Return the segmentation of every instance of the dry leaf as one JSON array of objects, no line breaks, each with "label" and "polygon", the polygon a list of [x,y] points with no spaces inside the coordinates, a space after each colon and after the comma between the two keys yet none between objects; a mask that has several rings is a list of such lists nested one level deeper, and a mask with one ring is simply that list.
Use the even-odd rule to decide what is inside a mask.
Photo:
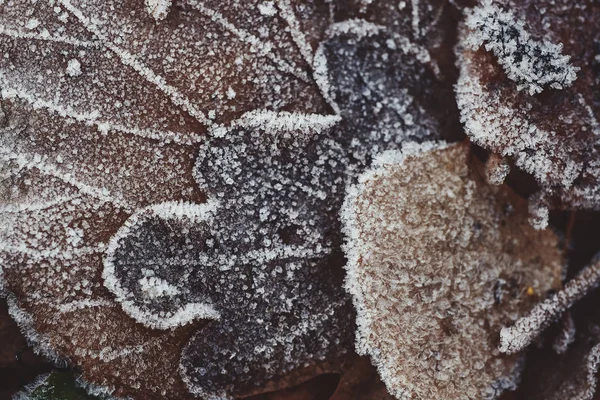
[{"label": "dry leaf", "polygon": [[[354,20],[329,26],[334,11],[320,2],[268,1],[83,1],[29,2],[24,0],[0,4],[0,47],[5,55],[0,62],[1,122],[0,284],[8,295],[12,314],[39,349],[53,359],[64,359],[82,369],[84,378],[114,394],[139,398],[187,398],[193,395],[233,397],[286,387],[328,371],[338,372],[341,360],[352,349],[354,313],[344,289],[338,213],[346,185],[370,163],[372,153],[398,147],[405,139],[433,139],[456,117],[447,83],[439,86],[428,50],[384,27],[362,34],[369,23]],[[340,93],[358,90],[364,98],[342,97]],[[356,82],[338,78],[348,71]]]},{"label": "dry leaf", "polygon": [[518,381],[523,359],[521,355],[505,356],[497,350],[500,328],[529,310],[547,291],[560,285],[562,260],[557,238],[551,231],[536,231],[527,224],[525,202],[506,187],[489,187],[476,165],[469,166],[468,146],[431,143],[405,145],[401,152],[384,152],[376,162],[376,166],[361,176],[358,185],[349,190],[342,214],[346,239],[345,249],[348,259],[347,289],[352,294],[358,314],[357,349],[360,354],[370,355],[389,391],[399,399],[429,398],[496,398],[504,389],[514,389]]},{"label": "dry leaf", "polygon": [[590,0],[574,2],[569,0],[550,2],[543,0],[514,1],[510,0],[482,0],[479,6],[468,13],[457,49],[460,68],[460,78],[456,88],[457,100],[466,131],[473,142],[495,153],[512,158],[517,166],[535,177],[542,189],[540,195],[535,197],[533,223],[541,228],[547,225],[547,208],[586,208],[599,209],[600,205],[599,133],[600,101],[599,83],[600,7],[596,1]]}]

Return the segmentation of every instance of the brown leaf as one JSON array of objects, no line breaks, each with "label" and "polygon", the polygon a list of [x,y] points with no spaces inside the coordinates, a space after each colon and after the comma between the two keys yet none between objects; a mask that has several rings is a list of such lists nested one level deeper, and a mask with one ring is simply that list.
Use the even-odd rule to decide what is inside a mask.
[{"label": "brown leaf", "polygon": [[594,0],[575,2],[564,0],[551,3],[545,0],[532,0],[522,1],[499,0],[491,2],[484,2],[467,16],[457,51],[461,73],[456,90],[458,104],[467,133],[473,142],[495,153],[512,158],[517,166],[535,177],[542,189],[534,209],[533,223],[541,227],[548,225],[547,208],[585,208],[598,209],[600,205],[600,171],[597,167],[599,156],[600,110],[598,83],[600,78],[597,58],[600,26],[600,6]]},{"label": "brown leaf", "polygon": [[345,188],[371,161],[372,152],[397,148],[408,138],[419,140],[438,138],[444,127],[457,120],[449,81],[441,82],[426,45],[389,27],[356,20],[337,22],[328,2],[265,1],[129,1],[61,0],[53,3],[18,1],[0,4],[0,84],[2,88],[0,154],[2,179],[0,211],[0,270],[15,319],[48,357],[63,358],[82,369],[84,378],[122,397],[186,399],[193,396],[243,396],[289,387],[318,374],[337,371],[352,349],[354,315],[349,297],[343,290],[343,261],[338,215]]}]

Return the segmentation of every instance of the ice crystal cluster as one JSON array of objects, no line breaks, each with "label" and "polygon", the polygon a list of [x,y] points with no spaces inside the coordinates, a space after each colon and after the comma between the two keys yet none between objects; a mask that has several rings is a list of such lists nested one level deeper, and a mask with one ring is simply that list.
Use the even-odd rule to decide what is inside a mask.
[{"label": "ice crystal cluster", "polygon": [[[443,3],[416,2],[406,10],[395,8],[385,13],[362,4],[279,1],[236,1],[52,0],[43,2],[22,0],[0,3],[0,88],[1,92],[0,137],[0,284],[10,303],[11,312],[36,348],[55,360],[79,367],[85,379],[116,395],[140,398],[230,398],[283,387],[319,372],[340,370],[341,360],[353,350],[355,312],[345,291],[339,210],[348,184],[369,165],[373,154],[401,147],[404,141],[433,139],[457,133],[458,120],[450,82],[441,73],[434,54],[450,54],[439,50]],[[426,11],[432,9],[438,17],[430,20]]]},{"label": "ice crystal cluster", "polygon": [[460,74],[456,88],[457,101],[466,132],[472,141],[496,154],[513,160],[517,167],[534,176],[540,187],[540,192],[532,198],[533,221],[539,228],[547,225],[548,208],[600,208],[599,133],[600,103],[599,82],[600,5],[594,0],[575,2],[567,0],[548,1],[544,0],[515,1],[511,0],[485,1],[468,13],[462,28],[456,49]]},{"label": "ice crystal cluster", "polygon": [[350,188],[342,213],[346,238],[345,250],[348,256],[347,290],[352,294],[358,314],[357,351],[372,357],[389,391],[399,399],[494,399],[505,389],[514,389],[518,382],[523,359],[521,355],[509,356],[501,354],[497,347],[497,334],[502,326],[513,322],[526,311],[547,291],[560,285],[562,265],[556,237],[551,231],[536,231],[527,223],[527,208],[522,199],[505,187],[490,187],[477,169],[469,166],[468,147],[462,144],[448,145],[430,142],[384,153],[375,161],[376,165],[361,176],[357,185]]},{"label": "ice crystal cluster", "polygon": [[483,5],[472,10],[464,22],[470,32],[463,45],[475,50],[484,45],[485,49],[493,53],[497,58],[498,63],[503,67],[507,77],[517,83],[517,90],[527,89],[530,95],[541,93],[544,85],[559,90],[571,85],[576,78],[578,67],[573,67],[569,62],[570,56],[562,54],[562,44],[556,44],[546,41],[539,41],[532,39],[529,33],[525,28],[525,22],[517,19],[513,12],[504,10],[489,1],[484,1]]}]

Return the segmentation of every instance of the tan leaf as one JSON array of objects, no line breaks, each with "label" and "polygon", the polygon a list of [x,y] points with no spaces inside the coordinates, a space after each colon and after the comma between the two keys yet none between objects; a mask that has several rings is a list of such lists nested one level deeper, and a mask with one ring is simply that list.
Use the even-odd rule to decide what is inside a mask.
[{"label": "tan leaf", "polygon": [[347,288],[352,295],[358,314],[357,347],[359,354],[370,355],[389,391],[399,399],[464,398],[474,399],[498,397],[505,389],[515,389],[523,360],[522,355],[507,356],[498,352],[500,328],[526,312],[549,290],[560,286],[562,260],[556,237],[551,231],[536,231],[527,224],[525,202],[505,186],[493,187],[486,183],[479,165],[469,158],[468,146],[463,144],[449,145],[428,142],[421,145],[405,145],[402,151],[385,153],[375,162],[377,166],[361,176],[359,184],[350,190],[342,213],[346,238],[345,250],[348,258]]}]

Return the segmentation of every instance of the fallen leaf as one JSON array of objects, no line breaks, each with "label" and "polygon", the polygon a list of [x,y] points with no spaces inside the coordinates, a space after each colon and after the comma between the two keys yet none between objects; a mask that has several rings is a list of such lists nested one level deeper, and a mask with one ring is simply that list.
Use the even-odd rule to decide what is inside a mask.
[{"label": "fallen leaf", "polygon": [[544,0],[513,1],[509,0],[485,1],[468,13],[456,50],[460,69],[460,76],[456,88],[457,101],[466,132],[473,142],[494,153],[513,159],[516,166],[535,177],[542,190],[534,199],[532,223],[541,228],[548,225],[548,208],[573,209],[600,207],[600,170],[598,166],[600,144],[598,140],[600,111],[599,82],[600,8],[595,1],[574,2],[567,0],[551,2]]},{"label": "fallen leaf", "polygon": [[390,393],[399,399],[426,398],[497,398],[504,390],[516,388],[523,361],[523,354],[508,356],[500,353],[497,347],[501,327],[523,315],[549,290],[559,286],[563,264],[557,237],[550,231],[536,231],[527,224],[525,202],[505,186],[488,186],[477,162],[470,160],[468,146],[464,144],[449,145],[429,142],[419,145],[405,144],[402,150],[383,153],[375,162],[375,166],[360,177],[358,184],[350,189],[342,213],[346,240],[345,251],[348,258],[346,288],[351,293],[358,314],[357,352],[371,357]]}]

